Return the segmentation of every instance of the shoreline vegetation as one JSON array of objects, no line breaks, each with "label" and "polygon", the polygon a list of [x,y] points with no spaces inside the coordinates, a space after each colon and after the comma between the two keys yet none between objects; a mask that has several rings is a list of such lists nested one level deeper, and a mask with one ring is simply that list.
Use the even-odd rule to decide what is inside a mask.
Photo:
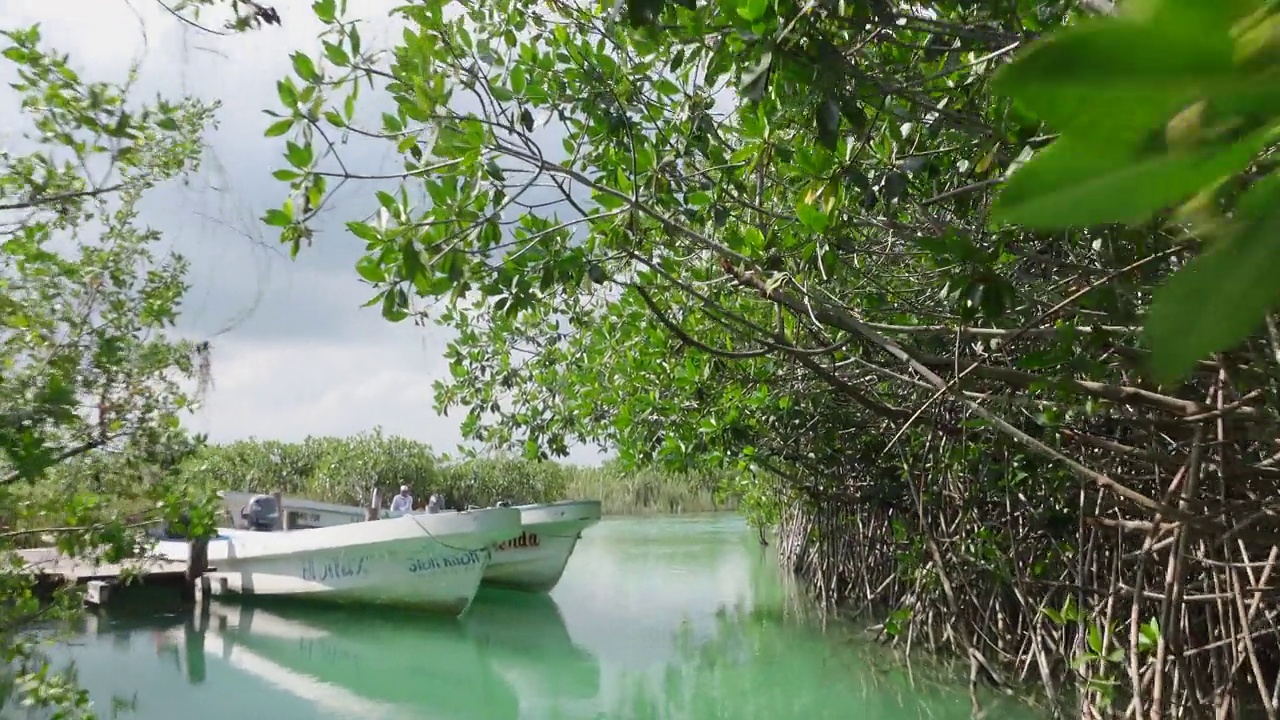
[{"label": "shoreline vegetation", "polygon": [[[596,466],[582,466],[508,455],[493,455],[454,459],[436,453],[428,444],[376,431],[348,437],[309,437],[299,442],[250,439],[221,444],[202,444],[186,451],[169,470],[193,496],[225,490],[271,493],[277,490],[304,499],[351,505],[365,505],[372,488],[379,487],[384,507],[400,485],[409,485],[417,506],[433,493],[444,493],[449,507],[490,506],[503,499],[516,504],[576,499],[600,499],[605,515],[647,515],[731,511],[737,509],[736,499],[724,489],[735,476],[730,473],[672,472],[655,469],[626,470],[615,460]],[[111,475],[111,486],[128,481],[129,468],[116,465],[109,456],[94,456],[64,464],[27,490],[31,495],[46,499],[79,488],[92,487]]]}]

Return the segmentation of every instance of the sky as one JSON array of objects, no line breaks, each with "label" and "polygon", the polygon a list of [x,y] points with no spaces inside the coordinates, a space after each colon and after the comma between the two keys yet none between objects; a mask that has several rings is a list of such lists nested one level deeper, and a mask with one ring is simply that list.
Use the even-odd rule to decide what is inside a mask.
[{"label": "sky", "polygon": [[[168,185],[145,201],[143,219],[189,260],[191,286],[177,330],[185,337],[211,342],[213,387],[187,426],[220,442],[252,437],[290,441],[313,435],[349,435],[375,428],[427,442],[440,452],[453,451],[460,441],[461,411],[442,418],[434,412],[432,382],[449,374],[443,352],[449,336],[443,328],[388,323],[375,307],[361,308],[374,294],[353,270],[364,244],[345,231],[343,222],[367,215],[376,205],[368,185],[339,196],[319,224],[315,241],[293,260],[257,218],[285,199],[288,187],[270,176],[283,166],[283,138],[263,138],[269,120],[262,109],[279,109],[275,81],[291,73],[289,54],[297,48],[316,55],[320,28],[306,0],[273,0],[284,24],[236,36],[219,37],[195,31],[169,15],[155,0],[0,0],[0,28],[40,22],[44,41],[71,56],[71,63],[86,80],[123,81],[132,62],[142,62],[137,97],[194,95],[207,100],[222,99],[218,129],[209,135],[205,168],[187,184]],[[386,15],[399,1],[361,0],[352,3],[369,20],[361,31],[366,47],[385,46],[400,33]],[[363,155],[343,154],[369,172],[395,169],[389,152],[366,150]],[[575,447],[568,461],[594,465],[603,457],[596,449]],[[0,110],[8,115],[12,100],[0,94]]]}]

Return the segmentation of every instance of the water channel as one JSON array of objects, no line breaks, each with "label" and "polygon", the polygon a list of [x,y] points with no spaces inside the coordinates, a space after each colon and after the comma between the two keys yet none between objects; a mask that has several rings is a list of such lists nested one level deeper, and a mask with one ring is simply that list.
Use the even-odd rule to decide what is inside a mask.
[{"label": "water channel", "polygon": [[[205,619],[186,612],[119,612],[87,618],[82,633],[54,653],[62,664],[73,659],[79,679],[91,693],[102,717],[109,717],[114,698],[132,701],[123,717],[144,720],[310,720],[314,718],[520,720],[619,718],[639,720],[782,720],[787,718],[857,720],[940,720],[971,717],[972,701],[964,688],[914,678],[853,637],[850,629],[828,626],[780,576],[773,558],[740,519],[729,514],[662,518],[608,519],[586,533],[560,584],[549,597],[483,592],[463,620],[446,622],[398,612],[305,609],[288,605],[216,604]],[[1033,717],[1008,705],[988,717]],[[10,707],[0,717],[23,718]]]}]

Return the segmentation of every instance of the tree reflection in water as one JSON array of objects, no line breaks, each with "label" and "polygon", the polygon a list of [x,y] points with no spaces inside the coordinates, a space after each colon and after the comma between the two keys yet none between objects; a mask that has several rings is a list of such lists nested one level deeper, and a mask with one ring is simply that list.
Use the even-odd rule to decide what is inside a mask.
[{"label": "tree reflection in water", "polygon": [[[741,720],[800,718],[807,720],[960,720],[974,717],[976,707],[964,680],[937,668],[907,670],[900,659],[874,643],[860,640],[855,630],[846,623],[825,620],[819,610],[800,598],[794,587],[779,581],[774,570],[755,574],[752,603],[722,608],[709,635],[686,624],[678,634],[676,657],[659,669],[626,677],[611,716],[640,720],[707,720],[714,718]],[[1037,718],[1038,711],[997,694],[984,692],[979,695],[978,715],[988,718]]]}]

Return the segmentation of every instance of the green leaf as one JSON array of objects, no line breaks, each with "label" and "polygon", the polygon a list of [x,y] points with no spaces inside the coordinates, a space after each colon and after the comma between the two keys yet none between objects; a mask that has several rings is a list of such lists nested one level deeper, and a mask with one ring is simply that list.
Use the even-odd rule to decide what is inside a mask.
[{"label": "green leaf", "polygon": [[1234,66],[1232,45],[1229,36],[1108,18],[1072,26],[1052,34],[1021,52],[1015,61],[999,69],[993,80],[993,91],[1009,96],[1060,133],[1077,133],[1095,143],[1134,144],[1164,123],[1169,117],[1203,95],[1232,86],[1245,87],[1253,82],[1240,76]]},{"label": "green leaf", "polygon": [[263,134],[267,137],[274,137],[283,135],[291,129],[294,124],[295,119],[291,117],[272,123]]},{"label": "green leaf", "polygon": [[512,67],[509,80],[511,89],[516,95],[523,95],[527,86],[525,71],[523,65],[517,64]]},{"label": "green leaf", "polygon": [[1087,635],[1088,645],[1090,649],[1095,656],[1101,656],[1103,648],[1103,640],[1100,627],[1096,624],[1089,626]]},{"label": "green leaf", "polygon": [[291,219],[289,215],[282,210],[277,208],[268,209],[263,219],[264,223],[270,226],[281,227],[288,227],[291,223]]},{"label": "green leaf", "polygon": [[688,194],[685,198],[686,205],[687,204],[694,207],[703,207],[709,205],[711,202],[711,197],[708,193],[700,191],[696,191]]},{"label": "green leaf", "polygon": [[177,131],[179,127],[177,121],[172,117],[165,116],[158,120],[156,124],[159,128],[170,131]]},{"label": "green leaf", "polygon": [[1199,0],[1127,0],[1119,10],[1126,17],[1155,24],[1168,26],[1186,32],[1211,33],[1228,33],[1236,22],[1263,8],[1263,0],[1216,0],[1210,3]]},{"label": "green leaf", "polygon": [[499,102],[508,102],[514,99],[514,95],[512,91],[505,87],[496,83],[490,82],[489,88],[493,98]]},{"label": "green leaf", "polygon": [[282,169],[273,172],[272,174],[274,178],[281,181],[290,182],[299,178],[301,174],[292,170]]},{"label": "green leaf", "polygon": [[1141,625],[1139,630],[1140,634],[1138,641],[1138,645],[1139,649],[1144,651],[1152,649],[1156,647],[1158,643],[1160,635],[1159,623],[1157,618],[1153,617]]},{"label": "green leaf", "polygon": [[747,20],[752,21],[758,20],[764,16],[768,8],[768,0],[739,0],[737,11],[740,16]]},{"label": "green leaf", "polygon": [[658,78],[654,83],[654,87],[658,92],[664,96],[674,96],[680,94],[680,89],[678,85],[669,79],[665,78]]},{"label": "green leaf", "polygon": [[312,59],[306,54],[300,52],[296,52],[291,55],[293,69],[300,78],[310,83],[319,81],[321,77]]},{"label": "green leaf", "polygon": [[336,17],[336,4],[335,0],[318,0],[312,4],[313,11],[318,19],[325,23],[332,23]]},{"label": "green leaf", "polygon": [[1143,222],[1156,212],[1196,192],[1211,182],[1245,167],[1266,143],[1270,130],[1262,130],[1227,146],[1213,145],[1191,151],[1135,157],[1091,144],[1071,136],[1062,137],[1018,169],[1005,183],[992,206],[991,215],[994,223],[1014,223],[1033,228],[1053,229],[1076,225]]},{"label": "green leaf", "polygon": [[387,320],[391,322],[399,322],[407,318],[408,314],[406,309],[407,305],[407,297],[403,288],[397,287],[384,294],[382,306],[382,316]]},{"label": "green leaf", "polygon": [[1155,292],[1145,323],[1145,333],[1152,349],[1152,368],[1158,381],[1168,384],[1180,380],[1200,360],[1212,352],[1227,351],[1260,326],[1266,313],[1280,300],[1280,177],[1272,174],[1249,190],[1237,206],[1237,227],[1231,236],[1214,242],[1208,250],[1190,262]]},{"label": "green leaf", "polygon": [[368,242],[375,242],[380,240],[377,230],[373,226],[366,223],[354,221],[350,221],[346,223],[347,230],[357,237]]},{"label": "green leaf", "polygon": [[310,144],[300,145],[291,141],[286,141],[286,157],[290,164],[299,169],[304,169],[311,164],[313,156],[312,150]]},{"label": "green leaf", "polygon": [[1063,624],[1063,619],[1061,613],[1052,608],[1042,608],[1041,612],[1054,623],[1059,625]]},{"label": "green leaf", "polygon": [[340,45],[326,41],[323,44],[325,54],[329,61],[335,65],[342,67],[350,64],[350,58],[346,50]]},{"label": "green leaf", "polygon": [[797,216],[806,227],[815,232],[821,233],[826,229],[830,221],[830,217],[819,207],[801,199],[796,206],[796,210]]},{"label": "green leaf", "polygon": [[380,264],[374,257],[366,255],[362,257],[357,261],[356,266],[357,273],[365,280],[375,284],[385,282],[387,278]]},{"label": "green leaf", "polygon": [[284,106],[291,109],[296,107],[298,102],[297,89],[289,78],[287,77],[277,82],[277,89],[279,98]]},{"label": "green leaf", "polygon": [[359,56],[361,51],[361,39],[358,30],[358,26],[354,25],[348,26],[347,35],[352,55]]}]

